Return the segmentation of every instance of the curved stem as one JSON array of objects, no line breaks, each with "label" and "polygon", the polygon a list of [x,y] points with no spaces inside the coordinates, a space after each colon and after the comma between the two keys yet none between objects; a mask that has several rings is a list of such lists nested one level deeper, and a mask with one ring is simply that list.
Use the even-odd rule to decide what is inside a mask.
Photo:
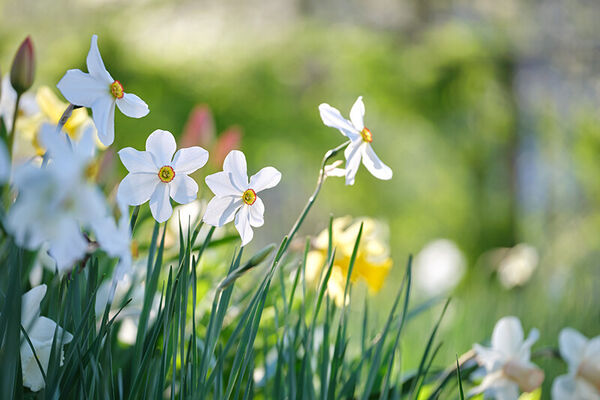
[{"label": "curved stem", "polygon": [[9,154],[12,160],[13,149],[14,139],[18,114],[20,100],[21,98],[21,94],[17,94],[17,97],[15,103],[15,107],[13,115],[12,125],[9,136],[8,135],[7,142],[7,146]]}]

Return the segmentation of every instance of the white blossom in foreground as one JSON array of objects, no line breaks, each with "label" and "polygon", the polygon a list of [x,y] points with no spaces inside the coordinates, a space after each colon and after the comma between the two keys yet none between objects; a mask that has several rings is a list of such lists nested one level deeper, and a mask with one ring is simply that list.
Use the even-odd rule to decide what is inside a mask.
[{"label": "white blossom in foreground", "polygon": [[347,185],[353,185],[361,161],[373,176],[379,179],[388,180],[392,178],[392,170],[379,159],[371,147],[373,136],[370,130],[364,126],[364,120],[365,108],[362,99],[360,95],[352,107],[350,114],[350,121],[343,118],[339,110],[325,103],[319,105],[320,114],[324,124],[337,129],[351,141],[344,153],[346,160],[345,176]]},{"label": "white blossom in foreground", "polygon": [[600,400],[600,336],[590,339],[588,339],[577,331],[571,328],[565,328],[560,332],[559,339],[559,347],[561,355],[568,365],[568,374],[562,375],[556,378],[553,383],[552,390],[552,398],[555,400]]},{"label": "white blossom in foreground", "polygon": [[[56,331],[57,342],[64,345],[72,341],[73,337],[70,333],[65,331],[53,321],[48,318],[40,316],[40,304],[46,293],[47,288],[46,285],[41,285],[31,289],[22,296],[21,314],[21,323],[27,334],[35,351],[35,356],[28,341],[22,335],[22,343],[20,348],[21,364],[23,379],[23,385],[35,392],[45,388],[45,382],[35,357],[36,354],[45,374],[47,372],[52,346],[53,339]],[[62,363],[62,345],[61,347],[61,365]]]},{"label": "white blossom in foreground", "polygon": [[97,46],[97,35],[93,35],[89,52],[86,60],[88,73],[75,69],[68,70],[57,86],[65,98],[72,104],[92,109],[92,116],[97,129],[100,141],[107,147],[114,142],[114,120],[115,104],[122,113],[133,118],[141,118],[148,114],[149,109],[146,103],[136,95],[124,92],[124,87],[118,80],[114,80],[105,67]]},{"label": "white blossom in foreground", "polygon": [[157,222],[166,222],[172,214],[171,198],[178,203],[185,204],[192,202],[197,198],[198,184],[188,175],[205,165],[209,155],[206,150],[198,146],[180,149],[176,152],[176,141],[170,132],[162,130],[155,130],[146,140],[146,151],[139,151],[130,147],[119,150],[120,159],[130,173],[121,182],[118,189],[118,195],[119,199],[129,205],[136,206],[149,201],[151,212]]},{"label": "white blossom in foreground", "polygon": [[62,272],[70,268],[75,261],[83,257],[88,247],[88,242],[80,229],[89,227],[106,213],[104,197],[96,186],[87,181],[86,172],[95,147],[93,133],[89,130],[85,133],[80,141],[68,143],[64,132],[56,132],[56,126],[44,125],[41,134],[42,142],[47,149],[50,160],[47,166],[40,168],[27,163],[15,170],[13,182],[19,194],[17,199],[7,214],[7,228],[12,233],[17,244],[28,249],[37,249],[45,243],[49,245],[49,253],[56,261],[58,270]]},{"label": "white blossom in foreground", "polygon": [[242,241],[242,246],[247,244],[253,239],[253,232],[252,227],[261,227],[264,223],[264,204],[257,194],[261,191],[276,186],[281,178],[281,173],[273,167],[266,167],[262,169],[248,180],[246,158],[241,151],[233,150],[226,156],[223,166],[223,171],[207,176],[205,181],[215,196],[208,204],[203,220],[208,224],[220,227],[235,219],[235,226],[239,233]]},{"label": "white blossom in foreground", "polygon": [[120,214],[119,220],[117,222],[112,215],[107,215],[94,222],[92,225],[97,241],[100,246],[109,256],[120,258],[115,270],[114,275],[114,281],[120,281],[123,277],[131,268],[132,263],[131,246],[131,233],[129,216],[127,206],[121,202],[117,202]]},{"label": "white blossom in foreground", "polygon": [[544,372],[530,361],[530,351],[531,347],[539,337],[538,329],[532,329],[527,339],[525,339],[521,324],[518,318],[510,316],[499,319],[494,329],[491,343],[493,347],[487,348],[475,343],[476,359],[485,370],[485,375],[481,384],[473,389],[473,393],[485,392],[486,395],[499,400],[517,400],[519,396],[519,390],[526,392],[532,391],[540,386],[544,378]]}]

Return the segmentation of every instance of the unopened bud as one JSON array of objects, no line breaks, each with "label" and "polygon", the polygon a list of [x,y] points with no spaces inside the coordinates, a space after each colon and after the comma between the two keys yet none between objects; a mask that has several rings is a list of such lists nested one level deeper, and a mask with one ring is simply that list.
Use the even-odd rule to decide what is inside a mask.
[{"label": "unopened bud", "polygon": [[33,84],[35,72],[35,60],[32,39],[28,36],[21,44],[16,54],[12,64],[10,76],[11,84],[15,91],[20,95],[29,89]]},{"label": "unopened bud", "polygon": [[504,365],[503,372],[509,379],[518,384],[520,389],[525,392],[530,392],[538,388],[542,383],[544,379],[544,372],[533,364],[526,364],[516,360],[512,360]]}]

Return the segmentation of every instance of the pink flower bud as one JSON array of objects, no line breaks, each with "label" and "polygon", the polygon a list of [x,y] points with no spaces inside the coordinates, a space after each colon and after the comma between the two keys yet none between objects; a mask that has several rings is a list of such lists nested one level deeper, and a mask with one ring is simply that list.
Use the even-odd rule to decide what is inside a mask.
[{"label": "pink flower bud", "polygon": [[33,84],[35,72],[35,60],[32,39],[28,36],[21,44],[16,54],[12,64],[10,76],[11,84],[17,93],[19,95],[20,95],[29,89]]}]

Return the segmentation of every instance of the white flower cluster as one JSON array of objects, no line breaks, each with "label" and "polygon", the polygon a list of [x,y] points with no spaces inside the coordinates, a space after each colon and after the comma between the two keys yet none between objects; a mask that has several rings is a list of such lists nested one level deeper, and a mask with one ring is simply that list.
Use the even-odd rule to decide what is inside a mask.
[{"label": "white flower cluster", "polygon": [[[486,396],[500,400],[518,400],[520,391],[530,392],[538,388],[544,380],[544,374],[542,370],[530,361],[531,355],[531,347],[539,337],[538,329],[532,329],[526,340],[519,318],[508,316],[500,319],[494,328],[489,349],[475,343],[474,349],[478,363],[482,366],[483,379],[480,385],[472,390],[472,394],[484,392]],[[557,400],[600,400],[600,336],[588,340],[585,336],[571,328],[565,328],[560,332],[559,339],[560,355],[568,365],[568,374],[557,377],[554,381],[552,387],[552,399]]]}]

